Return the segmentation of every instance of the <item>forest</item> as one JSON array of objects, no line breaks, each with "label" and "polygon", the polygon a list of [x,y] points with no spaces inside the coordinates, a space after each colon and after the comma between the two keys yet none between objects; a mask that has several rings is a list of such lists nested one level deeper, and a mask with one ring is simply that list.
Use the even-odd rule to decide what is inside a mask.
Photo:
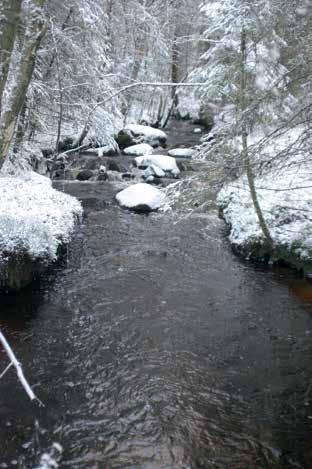
[{"label": "forest", "polygon": [[312,392],[311,370],[312,296],[312,85],[311,80],[312,0],[0,0],[0,422],[0,468],[146,468],[157,469],[244,468],[311,468]]}]

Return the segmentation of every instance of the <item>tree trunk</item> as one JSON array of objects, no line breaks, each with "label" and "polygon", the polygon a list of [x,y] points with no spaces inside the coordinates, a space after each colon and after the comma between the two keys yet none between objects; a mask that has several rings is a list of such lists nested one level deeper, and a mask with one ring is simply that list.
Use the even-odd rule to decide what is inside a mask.
[{"label": "tree trunk", "polygon": [[2,102],[2,98],[8,75],[11,56],[14,45],[18,23],[20,17],[22,0],[1,0],[0,3],[0,115],[1,117]]},{"label": "tree trunk", "polygon": [[256,190],[253,171],[250,161],[248,147],[248,133],[245,113],[247,106],[247,77],[246,68],[247,58],[246,35],[244,28],[241,32],[241,101],[242,123],[242,142],[243,154],[242,154],[247,176],[248,184],[253,204],[258,220],[261,229],[267,244],[271,249],[273,246],[273,241],[261,208]]},{"label": "tree trunk", "polygon": [[31,5],[33,8],[33,14],[25,36],[25,41],[22,52],[16,79],[16,83],[12,91],[10,102],[8,108],[4,114],[1,124],[0,135],[0,169],[4,161],[8,154],[13,138],[17,122],[26,97],[27,92],[33,73],[38,49],[44,36],[46,29],[41,10],[45,0],[33,0]]}]

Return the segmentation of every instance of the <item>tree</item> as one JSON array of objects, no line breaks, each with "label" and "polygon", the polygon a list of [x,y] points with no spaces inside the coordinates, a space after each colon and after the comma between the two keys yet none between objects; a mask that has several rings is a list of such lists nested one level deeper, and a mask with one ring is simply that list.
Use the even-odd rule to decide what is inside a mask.
[{"label": "tree", "polygon": [[32,0],[27,11],[27,18],[26,31],[23,40],[23,44],[18,65],[16,72],[16,79],[11,91],[6,109],[1,117],[0,134],[0,168],[8,155],[13,139],[18,119],[22,109],[33,74],[36,62],[37,53],[43,38],[46,30],[45,26],[43,10],[44,0]]},{"label": "tree", "polygon": [[277,33],[277,26],[281,18],[282,6],[279,1],[224,0],[226,1],[207,1],[203,7],[203,12],[207,18],[209,27],[203,35],[209,47],[202,57],[200,66],[193,72],[191,79],[204,79],[207,83],[207,88],[197,90],[202,101],[206,103],[212,102],[220,107],[229,106],[231,115],[226,137],[222,139],[222,144],[226,143],[228,151],[222,149],[234,166],[246,173],[250,193],[264,239],[269,246],[273,244],[258,197],[255,185],[255,172],[260,170],[257,165],[259,156],[254,152],[254,145],[249,144],[250,139],[254,143],[256,136],[267,133],[282,122],[286,122],[295,101],[288,88],[288,70],[282,62],[281,49],[285,46],[285,42]]}]

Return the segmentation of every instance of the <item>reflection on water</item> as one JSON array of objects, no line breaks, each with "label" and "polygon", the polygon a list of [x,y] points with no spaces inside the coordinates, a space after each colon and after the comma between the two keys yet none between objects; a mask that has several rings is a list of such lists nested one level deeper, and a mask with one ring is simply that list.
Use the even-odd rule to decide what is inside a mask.
[{"label": "reflection on water", "polygon": [[289,290],[291,294],[295,295],[302,301],[306,303],[312,303],[312,284],[306,280],[302,279],[295,279],[297,280],[292,280],[289,285]]}]

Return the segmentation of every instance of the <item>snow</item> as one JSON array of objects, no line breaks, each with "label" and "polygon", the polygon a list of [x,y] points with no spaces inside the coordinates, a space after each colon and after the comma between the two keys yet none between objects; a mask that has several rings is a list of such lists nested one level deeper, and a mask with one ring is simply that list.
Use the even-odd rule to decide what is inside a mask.
[{"label": "snow", "polygon": [[153,153],[153,148],[151,145],[142,143],[144,144],[139,144],[128,147],[123,150],[123,152],[127,155],[134,156],[138,156],[149,155]]},{"label": "snow", "polygon": [[4,176],[0,177],[1,204],[0,209],[0,252],[7,254],[25,251],[33,258],[44,258],[50,260],[56,260],[59,244],[69,242],[77,220],[82,216],[82,208],[80,202],[73,197],[60,192],[53,189],[50,179],[29,171],[25,176],[21,177]]},{"label": "snow", "polygon": [[114,145],[110,144],[112,145],[108,145],[101,147],[97,148],[97,152],[99,157],[104,157],[102,156],[108,155],[112,153],[117,153],[119,149],[118,148],[118,144]]},{"label": "snow", "polygon": [[181,173],[177,166],[175,158],[165,155],[150,155],[148,156],[143,156],[135,158],[136,166],[150,166],[154,165],[160,168],[162,171],[171,173],[171,174],[176,177]]},{"label": "snow", "polygon": [[138,183],[127,188],[117,194],[116,198],[119,204],[123,207],[130,209],[134,209],[144,206],[148,207],[150,211],[158,210],[165,202],[166,197],[164,193],[152,186],[146,183]]},{"label": "snow", "polygon": [[161,130],[148,126],[135,124],[128,124],[124,129],[125,131],[129,131],[133,133],[135,136],[139,136],[143,139],[141,143],[148,143],[155,144],[162,141],[166,141],[167,137],[166,133]]},{"label": "snow", "polygon": [[161,178],[161,177],[165,177],[165,172],[158,166],[154,164],[153,163],[150,167],[151,170],[153,171],[154,175]]},{"label": "snow", "polygon": [[178,149],[173,149],[169,151],[168,152],[169,156],[177,158],[192,158],[195,152],[194,151],[192,148],[176,148]]},{"label": "snow", "polygon": [[[286,163],[284,162],[260,177],[256,178],[255,182],[260,205],[265,217],[272,238],[276,247],[281,247],[292,253],[303,262],[312,260],[312,192],[311,177],[312,165],[311,158],[307,158],[301,147],[300,140],[300,132],[293,130],[287,135],[280,137],[274,145],[268,145],[266,155],[273,155],[291,146],[294,154]],[[218,195],[218,203],[223,208],[223,212],[226,222],[231,226],[230,237],[230,242],[239,249],[257,242],[262,242],[263,238],[251,199],[246,178],[245,176],[225,186]]]}]

